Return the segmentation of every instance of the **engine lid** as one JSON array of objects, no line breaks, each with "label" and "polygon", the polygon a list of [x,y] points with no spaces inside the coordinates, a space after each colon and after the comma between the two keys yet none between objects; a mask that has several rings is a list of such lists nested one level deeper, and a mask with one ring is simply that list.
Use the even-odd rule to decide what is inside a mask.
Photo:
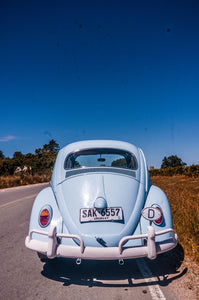
[{"label": "engine lid", "polygon": [[[141,215],[141,211],[144,205],[145,195],[144,185],[139,182],[138,180],[131,176],[123,174],[101,172],[97,173],[91,173],[77,174],[66,179],[61,183],[56,186],[55,193],[60,211],[64,221],[65,225],[70,233],[80,235],[84,241],[85,246],[117,246],[121,238],[125,235],[131,235],[135,230]],[[96,219],[96,217],[106,213],[106,218]]]}]

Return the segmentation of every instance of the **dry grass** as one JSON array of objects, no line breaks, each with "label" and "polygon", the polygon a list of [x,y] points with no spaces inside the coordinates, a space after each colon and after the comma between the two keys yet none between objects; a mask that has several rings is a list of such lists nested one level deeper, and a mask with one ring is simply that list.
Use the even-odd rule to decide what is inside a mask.
[{"label": "dry grass", "polygon": [[32,184],[47,182],[49,182],[51,177],[51,175],[46,174],[42,175],[34,174],[36,175],[25,174],[27,175],[22,174],[18,176],[0,176],[0,189],[4,188],[8,188],[18,186]]},{"label": "dry grass", "polygon": [[186,255],[192,259],[199,263],[199,178],[188,178],[184,176],[163,177],[159,176],[151,177],[153,184],[161,188],[166,194],[169,200],[171,208],[174,228],[178,235],[179,244],[180,243],[184,249]]}]

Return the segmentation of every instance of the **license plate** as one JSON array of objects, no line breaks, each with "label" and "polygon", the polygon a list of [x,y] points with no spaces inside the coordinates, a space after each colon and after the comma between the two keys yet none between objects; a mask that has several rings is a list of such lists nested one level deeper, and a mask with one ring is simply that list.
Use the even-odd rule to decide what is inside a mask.
[{"label": "license plate", "polygon": [[109,208],[99,208],[101,209],[93,208],[84,208],[80,209],[80,222],[88,222],[107,221],[123,221],[123,215],[122,208],[120,207],[111,207]]}]

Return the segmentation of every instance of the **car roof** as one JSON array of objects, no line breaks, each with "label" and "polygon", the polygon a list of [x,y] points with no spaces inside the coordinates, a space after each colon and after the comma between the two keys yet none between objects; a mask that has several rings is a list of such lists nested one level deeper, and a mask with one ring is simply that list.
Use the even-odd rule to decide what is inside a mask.
[{"label": "car roof", "polygon": [[138,148],[134,145],[127,142],[120,141],[114,140],[83,140],[85,141],[80,141],[72,143],[62,148],[60,151],[65,153],[65,155],[70,154],[68,153],[74,152],[80,150],[94,148],[110,148],[123,150],[128,151],[132,153],[137,154],[138,150]]}]

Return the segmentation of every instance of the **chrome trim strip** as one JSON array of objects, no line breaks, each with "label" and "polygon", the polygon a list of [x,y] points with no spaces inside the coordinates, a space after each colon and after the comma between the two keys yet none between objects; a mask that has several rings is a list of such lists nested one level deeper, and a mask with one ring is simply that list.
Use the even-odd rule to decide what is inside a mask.
[{"label": "chrome trim strip", "polygon": [[67,170],[66,173],[65,178],[69,178],[69,177],[83,174],[90,173],[110,173],[115,174],[113,173],[120,174],[121,174],[129,176],[136,178],[136,172],[132,170],[128,169],[119,168],[105,167],[94,167],[90,168],[86,167],[87,168],[82,168]]}]

